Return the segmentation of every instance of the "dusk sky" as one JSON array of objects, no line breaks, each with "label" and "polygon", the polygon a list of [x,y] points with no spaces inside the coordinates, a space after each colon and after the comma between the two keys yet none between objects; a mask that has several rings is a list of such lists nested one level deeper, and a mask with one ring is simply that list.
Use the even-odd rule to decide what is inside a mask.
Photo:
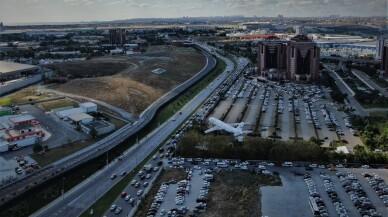
[{"label": "dusk sky", "polygon": [[108,21],[112,20],[136,18],[177,17],[187,16],[191,17],[196,16],[222,16],[226,15],[263,16],[276,16],[279,14],[286,16],[327,16],[331,14],[338,14],[342,16],[386,16],[388,12],[387,4],[387,0],[0,0],[0,20],[6,24],[11,23],[50,22],[68,22],[91,21]]}]

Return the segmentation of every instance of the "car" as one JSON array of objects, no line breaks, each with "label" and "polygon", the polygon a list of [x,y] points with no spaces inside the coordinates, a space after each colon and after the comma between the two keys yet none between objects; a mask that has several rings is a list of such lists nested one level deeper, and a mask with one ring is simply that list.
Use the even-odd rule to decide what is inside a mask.
[{"label": "car", "polygon": [[135,185],[137,182],[135,179],[131,181],[131,185]]},{"label": "car", "polygon": [[121,173],[121,176],[127,175],[125,174],[128,172],[124,171]]},{"label": "car", "polygon": [[114,211],[116,209],[117,205],[113,204],[110,208],[111,211]]},{"label": "car", "polygon": [[137,193],[137,196],[139,196],[143,194],[143,190],[139,190]]},{"label": "car", "polygon": [[138,182],[136,182],[135,187],[135,188],[139,188],[140,187],[140,183]]},{"label": "car", "polygon": [[157,156],[155,154],[152,158],[153,160],[157,159]]},{"label": "car", "polygon": [[164,209],[162,209],[160,213],[160,216],[164,216],[166,214],[166,210]]},{"label": "car", "polygon": [[115,214],[119,214],[122,210],[122,208],[121,207],[117,207],[115,211]]},{"label": "car", "polygon": [[112,174],[110,178],[113,179],[114,179],[118,176],[115,174],[116,173]]},{"label": "car", "polygon": [[127,193],[123,191],[123,192],[119,195],[123,198],[127,196]]},{"label": "car", "polygon": [[130,195],[126,195],[128,196],[125,196],[125,201],[128,201],[130,199]]},{"label": "car", "polygon": [[364,169],[369,169],[371,167],[368,165],[362,165],[361,167]]},{"label": "car", "polygon": [[148,182],[144,182],[143,185],[145,187],[147,187],[149,183]]},{"label": "car", "polygon": [[146,177],[146,179],[150,179],[151,178],[151,174],[147,174]]},{"label": "car", "polygon": [[159,167],[155,166],[153,169],[154,173],[155,172],[159,169]]},{"label": "car", "polygon": [[134,198],[130,198],[128,202],[128,203],[133,204],[135,200]]}]

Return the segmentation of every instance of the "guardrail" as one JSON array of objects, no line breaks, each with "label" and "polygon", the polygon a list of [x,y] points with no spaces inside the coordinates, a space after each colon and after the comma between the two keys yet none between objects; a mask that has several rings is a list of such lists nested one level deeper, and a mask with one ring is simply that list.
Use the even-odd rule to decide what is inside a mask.
[{"label": "guardrail", "polygon": [[[124,140],[132,136],[137,133],[150,122],[158,110],[167,103],[176,97],[182,92],[197,82],[215,67],[216,61],[214,57],[212,56],[200,46],[195,44],[205,55],[207,61],[205,66],[196,74],[190,79],[171,90],[148,107],[140,116],[139,120],[132,125],[128,124],[101,140],[73,154],[55,162],[35,172],[30,174],[22,179],[17,180],[17,181],[4,186],[0,189],[0,193],[3,197],[0,202],[0,206],[13,199],[31,188],[25,189],[24,186],[16,190],[10,195],[5,192],[7,188],[19,183],[22,184],[27,178],[34,177],[38,173],[42,171],[56,169],[56,170],[40,179],[34,187],[45,182],[46,181],[72,169],[83,163],[101,155],[106,152],[104,152],[95,149],[101,146],[104,149],[110,149],[122,143],[116,139],[118,138]],[[212,58],[213,65],[209,68],[209,58]],[[88,152],[91,152],[85,156],[80,156]],[[71,162],[65,163],[68,161],[73,161]]]}]

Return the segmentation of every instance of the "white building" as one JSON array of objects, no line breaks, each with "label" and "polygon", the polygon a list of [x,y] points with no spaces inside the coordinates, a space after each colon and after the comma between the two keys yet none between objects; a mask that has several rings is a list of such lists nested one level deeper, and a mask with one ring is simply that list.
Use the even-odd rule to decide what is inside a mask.
[{"label": "white building", "polygon": [[86,103],[82,103],[80,104],[80,108],[83,108],[86,113],[90,113],[97,112],[97,105],[95,103],[91,102],[84,102]]},{"label": "white building", "polygon": [[78,125],[81,124],[87,124],[93,121],[94,119],[93,117],[85,113],[75,113],[77,114],[72,114],[68,116],[69,120]]}]

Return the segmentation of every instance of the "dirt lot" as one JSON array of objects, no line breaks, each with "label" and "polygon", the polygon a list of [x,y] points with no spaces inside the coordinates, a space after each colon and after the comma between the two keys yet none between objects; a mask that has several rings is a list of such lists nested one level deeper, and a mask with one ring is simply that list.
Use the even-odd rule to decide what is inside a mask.
[{"label": "dirt lot", "polygon": [[[90,78],[76,79],[61,85],[53,85],[51,88],[66,92],[94,98],[116,106],[135,114],[138,114],[154,101],[177,85],[188,79],[198,72],[205,64],[205,58],[200,52],[192,49],[189,53],[187,49],[178,49],[173,47],[161,46],[149,48],[147,52],[139,56],[129,57],[103,57],[103,59],[123,59],[136,65],[124,70],[119,73],[114,75],[95,78]],[[160,74],[153,73],[152,70],[160,68],[167,70]]]},{"label": "dirt lot", "polygon": [[45,94],[41,94],[37,92],[37,86],[33,85],[15,92],[13,93],[0,98],[0,106],[2,106],[14,104],[25,103],[29,101],[33,101],[43,99],[49,97],[53,95]]},{"label": "dirt lot", "polygon": [[173,180],[178,180],[176,181],[182,180],[186,177],[186,172],[181,169],[165,169],[155,181],[152,186],[152,187],[147,195],[141,204],[140,204],[138,209],[136,213],[135,212],[135,217],[141,217],[145,216],[153,201],[154,197],[158,191],[162,183],[167,182]]},{"label": "dirt lot", "polygon": [[97,77],[113,75],[126,69],[130,67],[131,65],[129,60],[125,58],[94,58],[96,59],[81,61],[73,62],[69,62],[55,63],[46,66],[55,71],[59,76],[64,77],[68,77],[72,79],[79,78]]},{"label": "dirt lot", "polygon": [[207,211],[199,216],[216,217],[254,217],[261,216],[261,208],[259,190],[259,186],[270,185],[280,185],[279,179],[274,176],[264,175],[256,175],[246,171],[221,171],[223,172],[213,174],[215,181],[211,184],[210,191],[208,195],[209,201]]},{"label": "dirt lot", "polygon": [[55,100],[39,103],[46,111],[49,111],[53,109],[68,106],[73,106],[75,107],[79,104],[75,102],[66,98],[65,99],[61,99]]}]

